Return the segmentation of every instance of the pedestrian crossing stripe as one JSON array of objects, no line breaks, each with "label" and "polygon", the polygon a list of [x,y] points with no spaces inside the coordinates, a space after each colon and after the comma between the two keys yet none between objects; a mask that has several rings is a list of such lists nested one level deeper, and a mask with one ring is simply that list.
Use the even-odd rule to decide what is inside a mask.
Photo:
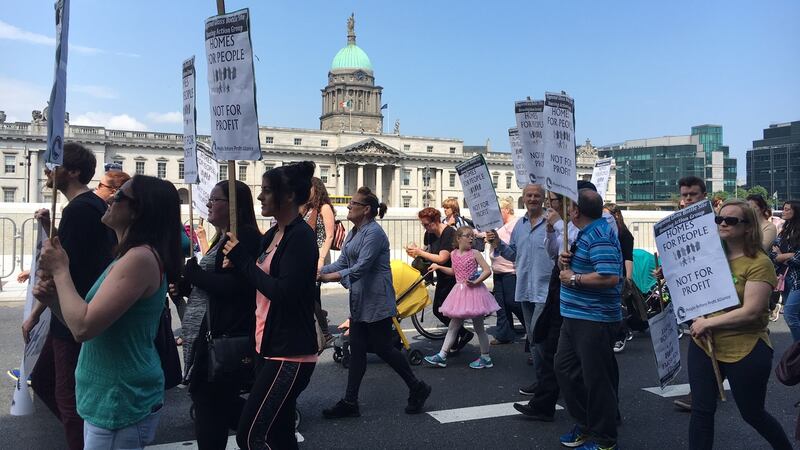
[{"label": "pedestrian crossing stripe", "polygon": [[[646,391],[664,398],[668,398],[688,395],[691,390],[689,384],[681,384],[677,385],[670,385],[666,387],[662,390],[660,387],[656,387],[642,388],[642,390]],[[726,390],[730,390],[730,386],[728,380],[723,381],[723,388]]]},{"label": "pedestrian crossing stripe", "polygon": [[[513,406],[515,402],[503,403],[452,409],[427,412],[431,417],[443,424],[508,416],[517,415],[522,415]],[[556,410],[563,410],[564,408],[556,404]]]},{"label": "pedestrian crossing stripe", "polygon": [[[196,440],[184,441],[160,444],[156,445],[149,445],[145,448],[149,450],[196,450],[199,448]],[[236,442],[236,435],[229,436],[227,444],[225,448],[227,450],[239,450],[238,444]],[[301,434],[296,432],[296,438],[298,443],[304,442],[304,438]]]}]

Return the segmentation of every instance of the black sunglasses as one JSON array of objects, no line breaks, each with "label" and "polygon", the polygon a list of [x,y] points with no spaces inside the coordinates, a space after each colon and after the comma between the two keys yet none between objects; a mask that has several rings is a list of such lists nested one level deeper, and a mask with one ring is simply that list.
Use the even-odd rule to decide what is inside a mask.
[{"label": "black sunglasses", "polygon": [[135,202],[135,199],[127,195],[120,189],[115,192],[112,198],[113,198],[114,202],[118,202],[122,201],[127,200],[131,202]]},{"label": "black sunglasses", "polygon": [[720,225],[724,222],[727,225],[731,226],[735,226],[741,223],[748,223],[748,221],[744,219],[741,219],[737,217],[729,216],[716,216],[714,220],[716,224]]}]

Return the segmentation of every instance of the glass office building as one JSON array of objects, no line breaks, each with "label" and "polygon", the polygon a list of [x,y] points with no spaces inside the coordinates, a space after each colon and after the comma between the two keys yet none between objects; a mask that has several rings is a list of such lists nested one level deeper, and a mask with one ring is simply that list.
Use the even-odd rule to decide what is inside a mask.
[{"label": "glass office building", "polygon": [[753,141],[753,148],[747,151],[746,157],[747,177],[747,185],[751,187],[757,185],[763,186],[771,194],[777,192],[778,201],[800,199],[800,120],[789,123],[774,124],[763,130],[763,139]]}]

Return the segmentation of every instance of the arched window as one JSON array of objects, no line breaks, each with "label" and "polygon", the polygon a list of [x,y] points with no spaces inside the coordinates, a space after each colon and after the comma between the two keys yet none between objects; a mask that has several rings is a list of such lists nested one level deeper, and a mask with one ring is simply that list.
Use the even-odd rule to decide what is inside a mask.
[{"label": "arched window", "polygon": [[518,209],[525,209],[524,201],[522,196],[521,195],[518,199]]},{"label": "arched window", "polygon": [[177,190],[179,195],[180,200],[180,204],[188,204],[189,200],[188,199],[189,195],[188,194],[188,190],[185,188],[181,188]]}]

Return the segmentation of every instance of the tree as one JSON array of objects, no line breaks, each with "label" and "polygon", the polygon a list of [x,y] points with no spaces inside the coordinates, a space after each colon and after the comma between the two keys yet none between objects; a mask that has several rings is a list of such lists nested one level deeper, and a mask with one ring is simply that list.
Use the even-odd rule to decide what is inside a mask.
[{"label": "tree", "polygon": [[749,195],[760,195],[764,198],[763,199],[769,203],[771,199],[771,197],[767,190],[763,187],[759,185],[757,185],[752,187],[747,191],[748,196]]},{"label": "tree", "polygon": [[724,202],[725,201],[729,198],[730,194],[728,192],[722,191],[717,191],[719,192],[714,192],[711,197],[713,200],[713,198],[717,198]]},{"label": "tree", "polygon": [[736,187],[735,193],[734,197],[740,199],[745,199],[748,195],[748,191],[745,189],[741,187]]}]

